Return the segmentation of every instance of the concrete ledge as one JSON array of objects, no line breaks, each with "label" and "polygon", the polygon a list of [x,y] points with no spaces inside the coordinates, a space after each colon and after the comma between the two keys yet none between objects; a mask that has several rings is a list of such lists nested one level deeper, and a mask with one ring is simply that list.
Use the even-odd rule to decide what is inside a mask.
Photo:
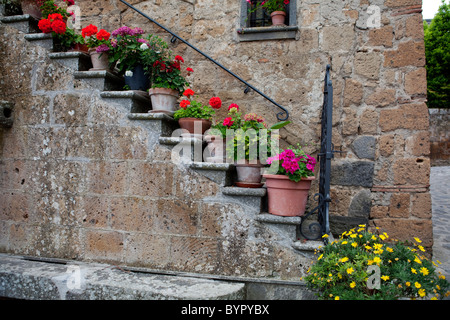
[{"label": "concrete ledge", "polygon": [[110,265],[98,264],[91,264],[76,262],[53,261],[49,262],[32,260],[21,257],[0,254],[0,297],[31,300],[165,300],[226,300],[245,299],[245,283],[230,282],[190,277],[153,274],[127,271]]}]

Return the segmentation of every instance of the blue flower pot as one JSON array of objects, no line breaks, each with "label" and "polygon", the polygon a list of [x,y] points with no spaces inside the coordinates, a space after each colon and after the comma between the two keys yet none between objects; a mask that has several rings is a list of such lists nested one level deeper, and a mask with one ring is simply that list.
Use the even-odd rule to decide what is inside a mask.
[{"label": "blue flower pot", "polygon": [[137,90],[146,91],[149,89],[150,85],[150,77],[146,74],[144,69],[142,65],[136,65],[132,70],[133,74],[134,75],[130,76],[125,75],[124,77],[125,85],[126,85],[132,90]]}]

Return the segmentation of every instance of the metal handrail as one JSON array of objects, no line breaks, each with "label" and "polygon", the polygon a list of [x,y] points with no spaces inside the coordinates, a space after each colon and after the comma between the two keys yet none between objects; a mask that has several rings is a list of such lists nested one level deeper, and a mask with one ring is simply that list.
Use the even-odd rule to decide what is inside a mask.
[{"label": "metal handrail", "polygon": [[247,93],[249,89],[251,89],[284,111],[277,113],[277,119],[280,121],[286,121],[289,117],[289,112],[283,107],[274,101],[266,95],[257,89],[237,75],[225,67],[215,60],[213,59],[185,40],[147,15],[141,11],[130,4],[123,0],[119,0],[123,3],[155,24],[164,30],[172,35],[172,39],[171,42],[175,42],[177,38],[179,40],[194,50],[199,53],[225,71],[246,85],[245,93]]}]

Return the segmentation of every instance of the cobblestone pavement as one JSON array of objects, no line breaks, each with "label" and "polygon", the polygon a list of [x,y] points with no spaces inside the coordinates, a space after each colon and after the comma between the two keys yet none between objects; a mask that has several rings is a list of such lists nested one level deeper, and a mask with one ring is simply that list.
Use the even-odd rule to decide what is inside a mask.
[{"label": "cobblestone pavement", "polygon": [[432,203],[432,217],[434,238],[433,253],[433,261],[439,260],[442,264],[440,266],[441,272],[445,275],[447,279],[450,279],[450,166],[444,167],[431,167],[430,188]]}]

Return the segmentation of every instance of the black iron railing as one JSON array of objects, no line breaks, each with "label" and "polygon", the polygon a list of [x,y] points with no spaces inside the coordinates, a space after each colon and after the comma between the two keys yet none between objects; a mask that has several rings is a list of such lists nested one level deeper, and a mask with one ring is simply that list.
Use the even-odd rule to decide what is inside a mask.
[{"label": "black iron railing", "polygon": [[206,54],[185,40],[147,15],[124,0],[119,0],[123,3],[164,30],[172,35],[171,43],[173,43],[177,40],[182,42],[212,62],[235,78],[242,82],[245,86],[245,93],[248,93],[250,89],[254,91],[276,106],[282,110],[281,112],[277,113],[277,120],[282,121],[289,119],[289,112],[283,107],[274,101],[266,95],[244,80],[240,77]]},{"label": "black iron railing", "polygon": [[[321,149],[318,155],[319,166],[320,170],[319,175],[319,192],[314,197],[318,202],[318,206],[309,212],[305,214],[299,227],[299,233],[305,238],[309,240],[316,240],[330,234],[329,217],[329,205],[331,201],[330,192],[331,170],[331,160],[334,156],[335,151],[332,142],[332,120],[333,98],[333,88],[330,74],[331,66],[327,64],[324,87],[324,99],[322,111]],[[316,212],[318,213],[318,218],[317,222],[310,223],[307,218]],[[325,244],[328,244],[328,237],[323,238]]]}]

